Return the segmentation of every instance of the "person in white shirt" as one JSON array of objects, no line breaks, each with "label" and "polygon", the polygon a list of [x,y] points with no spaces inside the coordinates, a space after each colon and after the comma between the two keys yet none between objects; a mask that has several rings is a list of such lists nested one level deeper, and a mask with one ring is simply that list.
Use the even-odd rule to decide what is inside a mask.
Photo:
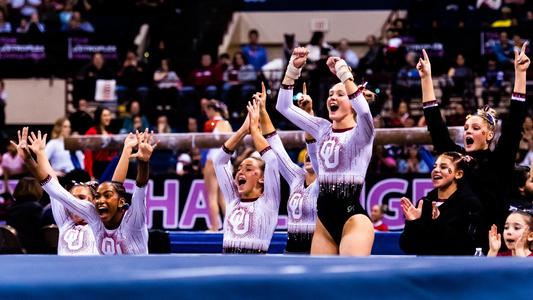
[{"label": "person in white shirt", "polygon": [[54,171],[56,176],[63,176],[75,169],[84,169],[84,155],[82,151],[70,151],[65,149],[64,138],[71,136],[71,124],[68,118],[63,117],[56,120],[51,135],[51,140],[46,144],[45,151],[46,155]]}]

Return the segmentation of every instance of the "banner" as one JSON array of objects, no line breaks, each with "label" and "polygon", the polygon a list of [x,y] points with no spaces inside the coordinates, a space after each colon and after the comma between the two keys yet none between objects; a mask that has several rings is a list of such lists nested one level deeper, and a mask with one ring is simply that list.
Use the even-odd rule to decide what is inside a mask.
[{"label": "banner", "polygon": [[85,37],[68,37],[67,44],[68,42],[68,54],[67,56],[69,60],[90,60],[95,52],[101,53],[106,60],[114,60],[118,58],[118,53],[116,45],[111,43],[102,43],[96,42],[93,38]]},{"label": "banner", "polygon": [[[208,205],[207,196],[202,179],[171,179],[162,177],[151,179],[147,187],[146,203],[147,213],[147,223],[149,228],[169,230],[206,230],[210,224],[208,214]],[[394,177],[377,176],[368,178],[365,187],[365,193],[361,193],[360,203],[369,213],[373,205],[388,205],[387,213],[384,217],[383,222],[388,225],[390,230],[402,230],[405,222],[400,204],[400,198],[405,196],[415,201],[426,195],[432,188],[431,179],[420,175],[394,175]],[[287,228],[287,221],[286,210],[288,194],[288,187],[285,183],[282,187],[280,211],[277,229],[282,230]],[[127,179],[125,183],[126,190],[131,193],[134,189],[135,181]],[[13,191],[17,181],[9,181],[11,191]],[[5,191],[4,183],[0,181],[0,191]],[[4,200],[0,198],[0,205]]]},{"label": "banner", "polygon": [[35,42],[25,41],[25,39],[20,36],[2,35],[0,38],[0,60],[29,60],[38,61],[46,59],[45,46],[46,45]]}]

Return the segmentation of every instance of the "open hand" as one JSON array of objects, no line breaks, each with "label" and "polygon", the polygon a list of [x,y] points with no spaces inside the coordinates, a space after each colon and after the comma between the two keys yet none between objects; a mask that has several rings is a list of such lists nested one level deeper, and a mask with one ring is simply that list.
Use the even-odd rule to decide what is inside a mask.
[{"label": "open hand", "polygon": [[498,253],[498,252],[501,247],[501,235],[497,230],[497,226],[493,224],[489,232],[488,239],[489,237],[489,242],[490,252]]},{"label": "open hand", "polygon": [[[124,142],[124,148],[132,149],[138,145],[138,140],[137,136],[132,133],[129,133],[125,139]],[[143,134],[142,132],[141,134]]]},{"label": "open hand", "polygon": [[149,134],[148,129],[145,129],[144,133],[140,133],[136,130],[136,137],[138,145],[138,151],[130,156],[130,158],[135,158],[139,160],[144,162],[148,162],[151,156],[159,141],[153,142],[153,130]]},{"label": "open hand", "polygon": [[515,69],[516,72],[526,72],[530,64],[530,60],[528,56],[524,53],[527,47],[528,42],[524,42],[519,53],[517,50],[514,50],[515,57],[514,61]]},{"label": "open hand", "polygon": [[431,64],[429,58],[425,49],[423,49],[422,52],[422,56],[419,60],[416,66],[417,69],[421,78],[426,78],[431,77]]},{"label": "open hand", "polygon": [[40,129],[37,134],[36,136],[34,132],[31,132],[30,136],[28,136],[28,140],[30,143],[29,148],[36,154],[40,152],[45,150],[47,135],[47,134],[42,135]]},{"label": "open hand", "polygon": [[403,196],[400,200],[401,202],[401,206],[405,216],[406,220],[411,221],[417,220],[421,217],[422,213],[423,200],[419,200],[417,207],[414,206],[408,198],[404,197]]},{"label": "open hand", "polygon": [[16,147],[18,156],[22,158],[24,160],[31,159],[31,154],[27,146],[28,134],[29,127],[23,127],[22,132],[21,130],[17,130],[18,142],[12,141],[11,139],[10,143],[14,145]]},{"label": "open hand", "polygon": [[250,132],[254,129],[260,128],[259,127],[259,105],[257,100],[253,100],[253,102],[248,102],[248,103],[247,107],[250,125]]}]

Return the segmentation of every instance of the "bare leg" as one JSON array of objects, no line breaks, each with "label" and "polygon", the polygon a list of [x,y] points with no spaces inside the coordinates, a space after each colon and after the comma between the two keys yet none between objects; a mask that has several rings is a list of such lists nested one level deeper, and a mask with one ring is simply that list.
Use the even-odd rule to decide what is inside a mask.
[{"label": "bare leg", "polygon": [[221,226],[219,214],[220,212],[217,198],[219,190],[219,187],[214,170],[213,164],[211,160],[207,160],[206,164],[204,168],[204,185],[206,189],[208,199],[209,213],[209,218],[211,225],[209,228],[210,231],[218,231]]},{"label": "bare leg", "polygon": [[315,231],[313,236],[311,248],[311,255],[339,255],[339,249],[337,245],[327,230],[323,225],[317,217],[317,222]]},{"label": "bare leg", "polygon": [[374,228],[369,218],[364,215],[354,215],[345,223],[341,241],[339,248],[339,255],[356,256],[370,256],[374,240]]}]

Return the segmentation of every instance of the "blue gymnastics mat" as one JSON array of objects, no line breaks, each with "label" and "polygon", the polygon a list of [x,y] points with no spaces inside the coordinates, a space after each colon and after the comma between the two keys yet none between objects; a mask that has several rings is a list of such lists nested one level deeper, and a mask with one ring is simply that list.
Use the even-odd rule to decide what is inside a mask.
[{"label": "blue gymnastics mat", "polygon": [[[223,236],[222,232],[218,232],[214,233],[193,231],[189,232],[185,231],[168,231],[170,243],[171,253],[221,253]],[[405,253],[399,248],[399,239],[402,232],[376,232],[372,253],[374,255],[400,255]],[[273,236],[268,252],[272,254],[283,254],[287,243],[287,232],[276,231]]]},{"label": "blue gymnastics mat", "polygon": [[0,256],[0,299],[66,299],[70,300],[99,299],[412,299],[531,299],[533,292],[533,258],[425,257],[372,257],[364,258],[263,255],[205,255],[168,255],[105,257],[11,256]]}]

